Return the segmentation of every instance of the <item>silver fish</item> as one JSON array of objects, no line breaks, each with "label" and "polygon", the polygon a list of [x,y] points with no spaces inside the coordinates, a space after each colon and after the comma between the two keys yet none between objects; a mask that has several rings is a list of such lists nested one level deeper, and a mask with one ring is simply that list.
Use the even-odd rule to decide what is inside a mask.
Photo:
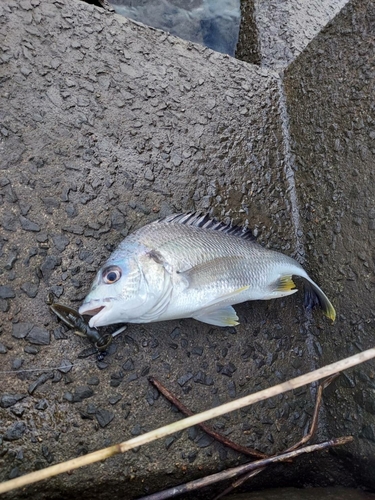
[{"label": "silver fish", "polygon": [[267,300],[286,296],[297,292],[292,276],[299,276],[305,279],[305,305],[310,308],[318,304],[329,319],[334,320],[336,315],[335,310],[328,298],[297,261],[281,253],[264,248],[256,242],[250,231],[226,225],[201,214],[192,213],[188,214],[175,214],[144,226],[126,237],[108,259],[97,274],[90,291],[79,310],[80,314],[93,316],[89,322],[90,327],[98,327],[118,323],[143,323],[184,318],[191,318],[217,326],[233,326],[238,324],[238,317],[232,305],[250,300]]}]

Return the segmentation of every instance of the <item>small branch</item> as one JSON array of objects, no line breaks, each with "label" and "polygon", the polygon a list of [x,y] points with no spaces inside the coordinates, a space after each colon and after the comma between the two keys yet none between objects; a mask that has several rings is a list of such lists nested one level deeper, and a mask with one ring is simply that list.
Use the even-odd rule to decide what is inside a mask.
[{"label": "small branch", "polygon": [[[208,426],[202,423],[197,424],[202,430],[219,442],[239,453],[241,453],[247,456],[255,457],[260,458],[267,458],[267,455],[254,449],[244,447],[226,438],[226,437],[215,431]],[[189,409],[181,402],[159,381],[153,377],[149,377],[148,379],[151,384],[158,389],[161,394],[168,400],[182,413],[186,416],[191,416],[195,414]]]},{"label": "small branch", "polygon": [[[285,453],[290,452],[300,447],[311,439],[315,434],[318,422],[319,411],[321,406],[322,400],[323,390],[335,380],[340,374],[335,374],[323,381],[321,383],[318,388],[315,405],[312,421],[309,432],[299,441],[295,444],[280,453]],[[266,469],[266,467],[249,472],[241,476],[226,489],[215,497],[214,500],[218,500],[224,496],[229,494],[236,488],[240,486],[249,479],[260,472]]]},{"label": "small branch", "polygon": [[311,439],[315,433],[317,428],[319,412],[321,405],[322,401],[322,397],[324,389],[330,385],[340,374],[336,373],[326,379],[319,385],[317,393],[314,411],[312,421],[309,432],[298,442],[284,451],[286,453],[294,450],[298,448],[303,445]]},{"label": "small branch", "polygon": [[323,450],[332,447],[347,444],[353,440],[353,436],[348,436],[330,440],[319,444],[307,446],[297,450],[253,462],[239,466],[196,480],[184,484],[167,490],[140,498],[139,500],[164,500],[175,497],[181,494],[193,491],[197,489],[205,487],[224,480],[233,478],[241,474],[252,472],[260,469],[272,464],[290,460],[300,455]]},{"label": "small branch", "polygon": [[272,387],[200,413],[157,429],[116,445],[37,471],[5,482],[0,484],[0,493],[2,493],[31,484],[86,465],[97,462],[159,439],[179,431],[255,403],[311,383],[362,363],[375,357],[375,347],[308,373]]},{"label": "small branch", "polygon": [[264,467],[248,472],[240,477],[237,481],[233,482],[229,487],[217,495],[213,500],[218,500],[232,492],[234,489],[240,486],[245,482],[258,474],[263,471],[267,468],[265,465]]}]

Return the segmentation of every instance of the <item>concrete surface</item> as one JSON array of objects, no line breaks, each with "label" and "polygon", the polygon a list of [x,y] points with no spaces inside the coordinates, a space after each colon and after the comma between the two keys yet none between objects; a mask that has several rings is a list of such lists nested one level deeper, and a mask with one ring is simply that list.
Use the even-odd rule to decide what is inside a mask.
[{"label": "concrete surface", "polygon": [[282,68],[291,63],[305,48],[324,26],[332,20],[348,2],[348,0],[262,0],[254,0],[254,13],[256,20],[261,65],[270,68]]},{"label": "concrete surface", "polygon": [[[374,288],[375,204],[374,162],[375,158],[374,53],[375,5],[370,1],[355,1],[346,6],[335,20],[307,48],[286,71],[285,84],[295,160],[295,183],[302,194],[300,211],[308,262],[317,272],[320,279],[329,282],[334,293],[339,316],[333,337],[321,336],[321,342],[335,347],[335,351],[326,348],[322,350],[321,363],[328,362],[337,356],[344,357],[374,346],[375,316],[373,297]],[[326,402],[328,416],[327,425],[330,434],[354,433],[356,439],[350,460],[358,478],[375,488],[375,449],[374,362],[369,362],[343,376],[336,389]]]},{"label": "concrete surface", "polygon": [[[295,376],[347,354],[370,343],[371,244],[371,187],[364,182],[373,155],[365,125],[352,132],[353,160],[363,153],[364,163],[356,167],[358,184],[341,172],[339,192],[326,193],[336,184],[322,157],[345,144],[345,127],[339,142],[331,141],[336,129],[333,124],[316,133],[321,113],[328,124],[332,110],[346,118],[346,97],[361,71],[361,85],[351,102],[357,117],[370,112],[369,89],[364,83],[371,76],[370,28],[375,16],[370,4],[352,2],[286,71],[286,80],[272,69],[250,65],[74,0],[25,0],[0,4],[1,88],[0,117],[1,128],[0,193],[1,238],[0,281],[2,388],[0,397],[1,479],[6,479],[113,444],[182,417],[148,385],[148,374],[157,377],[194,411],[200,411]],[[250,223],[263,243],[300,259],[338,307],[339,319],[334,327],[319,313],[305,314],[302,293],[283,300],[237,306],[242,326],[222,330],[190,320],[131,326],[116,340],[104,362],[97,363],[94,356],[82,358],[90,343],[63,328],[50,312],[44,299],[51,290],[58,301],[77,308],[100,264],[128,232],[160,216],[198,208],[235,223]],[[139,450],[11,494],[10,498],[67,498],[134,498],[238,463],[244,458],[218,444],[195,428]],[[325,392],[329,412],[323,412],[317,438],[352,433],[360,439],[340,455],[325,453],[262,473],[251,483],[256,487],[288,485],[374,485],[367,458],[373,455],[372,380],[368,366],[344,377]],[[314,404],[314,390],[303,389],[217,420],[213,425],[233,440],[272,454],[298,440],[308,425]],[[345,291],[341,285],[349,272],[348,259],[357,252],[356,245],[363,247],[364,256],[350,262],[352,285]],[[355,199],[361,200],[356,222],[343,228],[347,211],[353,209]],[[335,64],[342,69],[337,90],[326,80]],[[338,239],[352,230],[368,243],[359,245],[352,238]],[[363,44],[364,65],[356,61],[357,43]],[[335,176],[348,161],[343,155],[336,164]],[[340,67],[339,53],[348,49],[348,58]],[[326,69],[319,50],[325,50]],[[351,190],[363,188],[354,198]],[[327,90],[320,94],[320,80]],[[316,109],[311,96],[318,98]]]}]

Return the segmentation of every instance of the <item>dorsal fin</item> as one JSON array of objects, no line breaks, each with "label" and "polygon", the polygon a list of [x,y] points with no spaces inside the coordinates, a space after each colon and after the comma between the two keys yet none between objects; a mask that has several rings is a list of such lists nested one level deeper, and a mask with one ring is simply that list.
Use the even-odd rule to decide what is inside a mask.
[{"label": "dorsal fin", "polygon": [[251,230],[238,226],[234,226],[230,224],[226,224],[210,217],[206,214],[199,212],[190,212],[188,213],[177,213],[158,220],[157,222],[170,223],[175,223],[193,226],[203,229],[219,231],[248,240],[257,241]]}]

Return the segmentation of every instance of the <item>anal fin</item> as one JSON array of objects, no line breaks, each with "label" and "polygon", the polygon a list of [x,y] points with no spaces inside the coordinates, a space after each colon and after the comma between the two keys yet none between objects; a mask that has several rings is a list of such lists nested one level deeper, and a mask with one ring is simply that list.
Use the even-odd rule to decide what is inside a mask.
[{"label": "anal fin", "polygon": [[193,318],[199,321],[213,325],[222,327],[229,326],[235,326],[239,324],[238,319],[239,319],[233,307],[229,305],[227,306],[219,307],[216,309],[212,308],[203,309],[193,316]]}]

